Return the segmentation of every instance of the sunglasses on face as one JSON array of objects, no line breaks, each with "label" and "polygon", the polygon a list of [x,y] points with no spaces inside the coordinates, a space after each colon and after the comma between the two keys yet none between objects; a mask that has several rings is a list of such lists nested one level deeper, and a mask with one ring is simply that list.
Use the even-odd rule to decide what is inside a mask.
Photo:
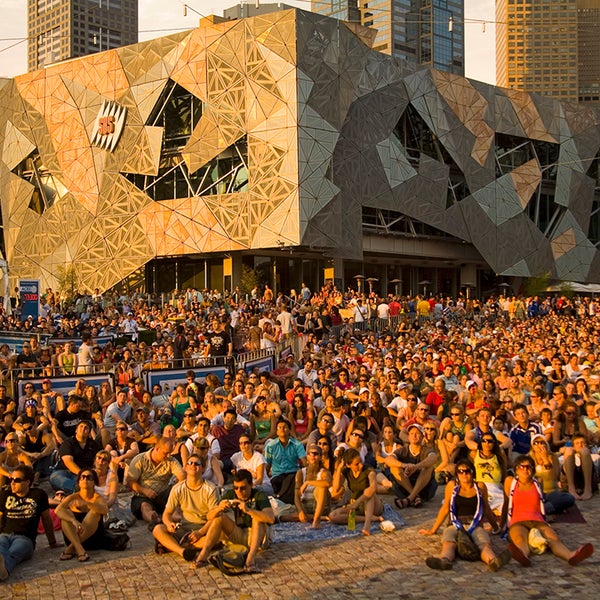
[{"label": "sunglasses on face", "polygon": [[187,465],[189,466],[200,467],[202,466],[200,462],[196,461],[187,461]]},{"label": "sunglasses on face", "polygon": [[533,470],[533,469],[532,465],[528,464],[521,464],[516,468],[523,470]]},{"label": "sunglasses on face", "polygon": [[364,439],[364,436],[361,434],[355,433],[350,434],[354,437],[361,438],[359,439]]},{"label": "sunglasses on face", "polygon": [[461,475],[468,474],[472,474],[472,471],[469,469],[457,469],[457,474]]},{"label": "sunglasses on face", "polygon": [[21,483],[26,481],[26,479],[25,478],[17,477],[11,477],[10,480],[11,483]]},{"label": "sunglasses on face", "polygon": [[79,479],[82,480],[92,480],[94,479],[92,474],[82,474],[84,475],[80,475]]}]

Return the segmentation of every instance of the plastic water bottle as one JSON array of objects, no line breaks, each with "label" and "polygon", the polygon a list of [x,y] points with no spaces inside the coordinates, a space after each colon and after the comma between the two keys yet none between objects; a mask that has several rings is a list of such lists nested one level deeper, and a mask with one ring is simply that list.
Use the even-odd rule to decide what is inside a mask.
[{"label": "plastic water bottle", "polygon": [[356,515],[355,510],[350,510],[348,514],[348,520],[347,529],[350,531],[354,531],[356,527]]}]

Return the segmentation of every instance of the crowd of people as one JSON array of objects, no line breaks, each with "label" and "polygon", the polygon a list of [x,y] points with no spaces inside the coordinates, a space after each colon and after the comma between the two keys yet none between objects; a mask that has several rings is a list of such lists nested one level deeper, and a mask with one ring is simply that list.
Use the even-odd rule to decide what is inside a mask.
[{"label": "crowd of people", "polygon": [[[222,540],[246,546],[244,571],[257,572],[256,555],[269,539],[269,527],[277,519],[296,520],[318,529],[324,520],[339,524],[360,523],[364,536],[383,516],[382,495],[393,495],[398,511],[418,508],[435,497],[438,485],[445,486],[443,505],[428,535],[445,525],[441,555],[426,560],[431,569],[451,569],[462,531],[468,531],[483,561],[496,571],[512,557],[525,567],[530,563],[529,532],[534,529],[556,555],[575,565],[594,551],[588,543],[571,552],[562,543],[546,519],[597,493],[600,432],[600,324],[594,299],[500,297],[478,300],[343,294],[328,286],[313,294],[303,283],[300,293],[275,297],[270,289],[244,297],[189,290],[165,308],[145,296],[106,298],[96,292],[65,313],[49,289],[38,322],[20,325],[11,317],[1,316],[4,329],[52,334],[56,349],[41,348],[33,336],[17,357],[0,348],[4,380],[0,386],[0,514],[0,579],[5,579],[17,563],[32,555],[35,544],[31,519],[42,516],[50,544],[58,545],[48,522],[45,482],[52,486],[66,544],[60,560],[88,561],[93,549],[107,546],[105,527],[113,514],[123,514],[117,493],[125,488],[132,493],[131,512],[151,529],[158,552],[175,552],[198,567],[208,563]],[[234,369],[229,359],[239,351],[278,347],[293,340],[302,351],[280,357],[273,371]],[[143,371],[181,366],[185,377],[169,394],[158,385],[145,389]],[[221,357],[229,368],[221,379],[212,373],[199,382],[192,367],[206,363],[206,357]],[[22,376],[43,374],[40,389],[26,381],[20,398],[7,384],[7,373],[17,369]],[[51,376],[82,374],[70,394],[53,392]],[[495,555],[488,535],[508,529],[509,549]],[[88,385],[85,376],[95,370],[114,372],[114,384]],[[125,336],[122,344],[94,345],[95,337]],[[9,509],[22,497],[36,506],[28,512]],[[69,343],[60,345],[60,336],[83,339],[76,353]],[[153,330],[156,342],[139,341],[142,329]]]}]

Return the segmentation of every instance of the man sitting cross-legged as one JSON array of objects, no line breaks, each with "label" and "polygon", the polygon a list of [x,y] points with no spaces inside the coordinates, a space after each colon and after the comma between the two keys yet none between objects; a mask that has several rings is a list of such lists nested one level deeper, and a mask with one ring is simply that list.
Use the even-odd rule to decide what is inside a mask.
[{"label": "man sitting cross-legged", "polygon": [[[206,457],[201,457],[196,454],[191,454],[187,460],[185,467],[186,479],[178,483],[171,489],[163,515],[162,522],[154,527],[152,533],[158,543],[156,547],[158,552],[161,546],[180,555],[187,560],[191,561],[195,559],[199,550],[203,547],[206,534],[208,530],[207,519],[209,512],[217,506],[218,498],[217,487],[212,483],[203,479],[203,475],[206,465]],[[180,521],[175,514],[180,515]]]}]

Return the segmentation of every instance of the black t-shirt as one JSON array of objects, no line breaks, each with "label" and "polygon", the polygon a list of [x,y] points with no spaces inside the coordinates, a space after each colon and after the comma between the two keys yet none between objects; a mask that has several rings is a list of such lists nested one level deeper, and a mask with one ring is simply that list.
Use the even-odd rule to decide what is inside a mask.
[{"label": "black t-shirt", "polygon": [[29,537],[35,546],[39,521],[41,514],[49,508],[48,496],[41,488],[31,488],[26,496],[21,497],[8,490],[0,491],[0,511],[2,515],[0,522],[0,533],[23,535]]},{"label": "black t-shirt", "polygon": [[208,334],[207,340],[210,347],[210,356],[226,356],[228,353],[229,345],[231,341],[229,334],[225,330],[217,332],[213,331]]},{"label": "black t-shirt", "polygon": [[82,447],[75,437],[70,437],[58,448],[58,455],[60,459],[57,469],[67,469],[62,460],[62,456],[72,456],[74,461],[81,469],[88,468],[93,468],[94,464],[95,455],[101,448],[99,443],[92,439],[88,439],[84,447]]},{"label": "black t-shirt", "polygon": [[57,426],[60,432],[67,437],[71,437],[75,435],[75,431],[79,422],[86,420],[90,420],[90,413],[84,410],[80,410],[74,413],[69,412],[66,408],[63,410],[58,412],[55,416],[57,422]]}]

